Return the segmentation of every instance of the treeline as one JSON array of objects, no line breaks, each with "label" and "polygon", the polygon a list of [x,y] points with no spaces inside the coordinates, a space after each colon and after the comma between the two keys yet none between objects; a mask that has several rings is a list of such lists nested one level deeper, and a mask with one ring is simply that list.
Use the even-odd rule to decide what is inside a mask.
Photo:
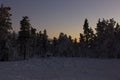
[{"label": "treeline", "polygon": [[71,36],[67,36],[66,34],[62,33],[60,33],[58,38],[54,37],[53,39],[49,39],[47,33],[46,29],[43,31],[36,32],[36,29],[31,26],[30,22],[29,17],[25,16],[23,18],[20,22],[20,30],[18,33],[14,33],[16,32],[12,30],[11,14],[8,12],[12,9],[9,7],[5,7],[2,5],[1,4],[0,11],[0,61],[18,60],[27,59],[34,57],[51,57],[49,56],[58,57],[81,57],[100,58],[120,58],[120,25],[114,21],[114,19],[107,20],[103,19],[101,20],[99,19],[96,26],[95,30],[94,30],[90,27],[87,19],[86,18],[83,27],[83,33],[80,33],[80,40],[78,43],[76,38],[73,40]]}]

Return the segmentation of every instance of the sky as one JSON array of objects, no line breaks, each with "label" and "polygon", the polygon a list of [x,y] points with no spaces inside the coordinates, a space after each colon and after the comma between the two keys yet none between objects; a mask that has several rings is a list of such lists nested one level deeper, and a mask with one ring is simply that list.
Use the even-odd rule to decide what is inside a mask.
[{"label": "sky", "polygon": [[23,16],[28,16],[30,20],[32,27],[36,28],[38,32],[47,29],[47,31],[49,38],[53,38],[54,36],[58,37],[60,32],[62,32],[68,35],[70,35],[74,38],[79,38],[79,33],[82,33],[83,26],[85,18],[87,18],[89,22],[90,27],[95,28],[96,26],[96,24],[99,18],[103,18],[108,19],[113,18],[118,22],[120,22],[120,0],[0,0],[0,3],[3,3],[5,7],[6,6],[10,6],[12,9],[11,11],[12,15],[11,20],[12,18],[12,23],[13,29],[17,32],[19,31],[20,25],[20,19],[21,21]]}]

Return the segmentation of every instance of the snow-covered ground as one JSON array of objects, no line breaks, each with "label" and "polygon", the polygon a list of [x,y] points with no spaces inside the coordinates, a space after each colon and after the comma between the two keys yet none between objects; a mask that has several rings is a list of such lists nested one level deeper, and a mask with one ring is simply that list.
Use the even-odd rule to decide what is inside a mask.
[{"label": "snow-covered ground", "polygon": [[34,57],[34,59],[22,61],[8,62],[0,62],[0,80],[120,80],[120,60],[114,59],[103,59],[105,60],[97,59],[93,59],[75,58],[49,58],[35,59]]}]

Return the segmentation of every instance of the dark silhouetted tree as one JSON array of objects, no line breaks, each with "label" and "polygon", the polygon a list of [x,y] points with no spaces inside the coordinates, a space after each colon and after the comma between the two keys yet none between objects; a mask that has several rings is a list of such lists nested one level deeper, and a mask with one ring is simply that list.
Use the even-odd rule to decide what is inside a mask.
[{"label": "dark silhouetted tree", "polygon": [[41,31],[40,30],[38,34],[37,32],[37,45],[36,43],[37,49],[37,53],[36,53],[39,57],[42,53],[42,37],[43,35]]},{"label": "dark silhouetted tree", "polygon": [[114,31],[115,30],[114,27],[116,22],[112,19],[108,20],[103,19],[102,21],[99,20],[97,24],[96,33],[97,38],[96,41],[96,51],[97,55],[95,55],[101,58],[105,58],[104,57],[106,58],[111,57],[115,57],[113,56],[115,45],[114,47],[115,42],[114,44],[115,40],[115,38]]},{"label": "dark silhouetted tree", "polygon": [[27,55],[27,50],[29,42],[30,36],[30,25],[31,27],[29,20],[30,19],[26,16],[24,17],[23,18],[20,22],[21,27],[19,33],[18,39],[20,46],[20,54],[24,56],[24,59],[26,59],[26,57],[28,54]]},{"label": "dark silhouetted tree", "polygon": [[10,17],[11,15],[9,11],[12,9],[9,7],[5,7],[2,5],[1,4],[0,11],[0,60],[9,60],[9,46],[10,48],[9,41],[10,31],[12,30],[12,26],[10,25],[12,25]]},{"label": "dark silhouetted tree", "polygon": [[31,26],[30,33],[30,41],[29,45],[30,43],[31,52],[30,57],[33,57],[35,55],[36,51],[37,46],[36,48],[37,42],[37,36],[36,29],[32,27]]},{"label": "dark silhouetted tree", "polygon": [[57,49],[58,41],[56,37],[54,37],[53,40],[52,44],[53,46],[52,50],[53,56],[56,56],[57,52]]},{"label": "dark silhouetted tree", "polygon": [[48,44],[48,37],[46,29],[43,31],[42,42],[42,49],[43,51],[42,56],[47,56],[47,52]]},{"label": "dark silhouetted tree", "polygon": [[48,47],[50,43],[49,42],[47,33],[46,28],[43,32],[42,34],[41,30],[37,35],[37,54],[42,57],[46,57],[48,54],[47,55],[48,49]]},{"label": "dark silhouetted tree", "polygon": [[74,52],[73,48],[74,50],[73,45],[73,41],[70,35],[68,38],[67,35],[63,33],[60,33],[59,35],[57,47],[57,55],[60,56],[65,56],[66,57],[71,56],[75,56]]},{"label": "dark silhouetted tree", "polygon": [[80,39],[83,39],[79,41],[81,42],[82,41],[81,47],[85,49],[84,50],[83,53],[84,51],[84,56],[88,56],[87,55],[89,56],[92,50],[92,48],[91,50],[94,39],[95,35],[91,27],[89,27],[89,24],[87,19],[86,18],[83,26],[83,32],[84,30],[83,34],[80,34]]},{"label": "dark silhouetted tree", "polygon": [[76,38],[75,38],[72,43],[73,43],[74,56],[75,57],[80,57],[79,49],[79,45]]},{"label": "dark silhouetted tree", "polygon": [[86,52],[86,45],[83,34],[81,33],[80,32],[80,36],[79,47],[79,53],[81,57],[85,57],[86,55],[85,50]]},{"label": "dark silhouetted tree", "polygon": [[114,53],[114,57],[116,58],[120,58],[120,51],[119,53],[120,49],[120,26],[117,22],[114,33],[115,35],[115,39],[114,43],[115,41],[114,47],[115,49],[113,53]]}]

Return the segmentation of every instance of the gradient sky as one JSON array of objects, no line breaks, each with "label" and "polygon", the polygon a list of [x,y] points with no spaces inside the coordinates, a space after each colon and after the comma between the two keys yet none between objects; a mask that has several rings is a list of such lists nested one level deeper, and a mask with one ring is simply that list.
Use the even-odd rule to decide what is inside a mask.
[{"label": "gradient sky", "polygon": [[12,8],[11,13],[12,13],[12,17],[13,27],[15,31],[18,31],[20,27],[19,22],[22,18],[22,16],[27,16],[30,18],[30,22],[33,27],[37,29],[37,31],[44,30],[42,29],[47,29],[48,34],[51,39],[54,36],[58,36],[60,32],[63,32],[67,34],[72,36],[74,38],[79,38],[79,33],[82,32],[82,28],[84,23],[85,18],[87,18],[89,21],[89,25],[94,28],[95,28],[97,22],[99,18],[103,18],[107,19],[114,18],[118,23],[120,20],[120,0],[0,0],[0,3],[2,3],[6,6],[10,6]]}]

